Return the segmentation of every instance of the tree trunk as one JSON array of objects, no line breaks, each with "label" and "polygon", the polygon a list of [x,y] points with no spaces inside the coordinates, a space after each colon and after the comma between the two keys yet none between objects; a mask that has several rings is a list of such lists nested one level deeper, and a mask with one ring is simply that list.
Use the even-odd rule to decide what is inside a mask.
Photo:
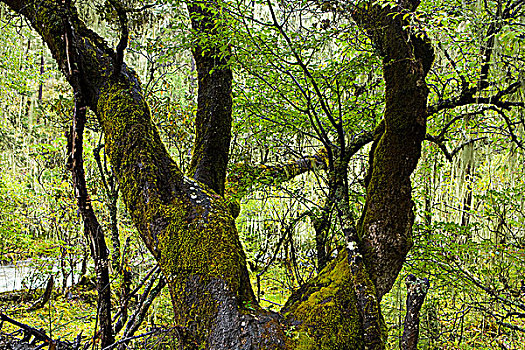
[{"label": "tree trunk", "polygon": [[404,329],[403,334],[400,340],[400,350],[417,350],[417,346],[419,337],[419,316],[421,308],[427,293],[430,286],[428,279],[419,279],[412,275],[408,275],[406,279],[407,292],[406,307],[406,314],[404,324]]},{"label": "tree trunk", "polygon": [[[362,4],[351,13],[356,21],[367,33],[383,59],[383,72],[385,83],[385,96],[386,100],[383,122],[378,129],[369,160],[370,167],[367,179],[367,197],[359,228],[359,244],[365,255],[365,259],[380,298],[390,290],[412,245],[412,226],[414,219],[410,177],[421,155],[421,145],[426,132],[427,101],[428,89],[425,80],[434,58],[433,50],[428,38],[420,39],[424,33],[411,34],[403,14],[416,9],[419,4],[418,0],[401,1],[405,7],[398,6],[394,8],[376,5],[368,7]],[[400,12],[399,16],[391,15]]]},{"label": "tree trunk", "polygon": [[[379,308],[379,298],[390,289],[411,244],[412,204],[409,177],[418,160],[425,127],[427,89],[424,79],[432,56],[429,44],[409,35],[401,16],[394,17],[377,5],[349,9],[359,25],[367,30],[384,59],[384,75],[386,82],[386,106],[383,129],[373,148],[366,204],[358,235],[343,227],[349,238],[349,245],[312,280],[295,292],[279,314],[263,310],[258,306],[251,287],[244,254],[229,206],[223,197],[224,175],[221,169],[227,161],[229,140],[216,133],[230,132],[231,122],[227,106],[218,106],[197,115],[197,142],[202,139],[205,146],[195,145],[190,178],[183,175],[166,150],[154,125],[135,72],[120,61],[118,55],[95,33],[86,27],[68,1],[36,0],[1,0],[15,11],[25,16],[46,42],[62,71],[69,72],[67,53],[72,50],[77,54],[80,83],[87,104],[96,114],[104,132],[106,152],[114,170],[126,206],[145,243],[158,261],[170,289],[177,328],[185,349],[383,349],[385,333]],[[218,95],[216,90],[228,89],[229,70],[218,72],[221,84],[207,83],[206,68],[199,72],[199,94],[206,93],[214,101]],[[202,2],[190,3],[190,11],[205,17],[214,15],[212,10],[196,7]],[[196,30],[207,30],[206,17],[199,25],[194,17],[193,25]],[[66,29],[72,32],[71,40],[65,40]],[[219,166],[217,177],[211,176],[214,170],[213,166]]]},{"label": "tree trunk", "polygon": [[[83,219],[85,235],[89,244],[91,253],[95,264],[97,297],[97,321],[100,331],[101,346],[106,347],[112,345],[114,341],[113,330],[111,320],[111,288],[109,274],[109,264],[108,253],[103,230],[94,212],[90,196],[88,192],[83,164],[83,135],[86,118],[86,110],[81,89],[78,80],[79,73],[76,69],[76,57],[72,53],[68,55],[69,72],[66,73],[71,80],[75,96],[75,105],[72,125],[70,129],[69,142],[69,148],[70,156],[68,160],[68,166],[71,170],[78,207]],[[66,42],[71,38],[71,33],[68,29],[64,34]]]},{"label": "tree trunk", "polygon": [[195,140],[189,172],[189,176],[207,186],[220,195],[224,195],[224,189],[231,137],[232,109],[232,72],[228,64],[229,54],[229,48],[223,49],[216,43],[212,42],[221,36],[218,30],[221,26],[216,23],[222,19],[213,14],[219,11],[219,6],[213,1],[194,1],[189,1],[188,8],[192,25],[196,38],[193,53],[198,75],[198,93],[197,110],[195,124]]}]

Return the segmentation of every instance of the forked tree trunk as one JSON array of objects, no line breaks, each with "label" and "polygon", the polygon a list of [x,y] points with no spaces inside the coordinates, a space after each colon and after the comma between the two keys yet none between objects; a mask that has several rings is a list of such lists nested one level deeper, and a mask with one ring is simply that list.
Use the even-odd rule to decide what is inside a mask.
[{"label": "forked tree trunk", "polygon": [[[258,306],[251,287],[244,254],[229,207],[222,195],[225,173],[214,177],[212,166],[224,167],[228,157],[227,142],[214,132],[230,132],[231,124],[226,105],[218,115],[212,110],[201,118],[197,115],[197,123],[204,146],[197,145],[194,149],[192,173],[198,180],[184,176],[168,154],[153,123],[136,73],[124,64],[99,36],[84,25],[68,1],[36,0],[1,0],[15,11],[26,17],[48,45],[61,70],[68,73],[67,49],[73,49],[78,58],[81,86],[87,104],[96,114],[104,132],[106,149],[128,210],[145,243],[158,261],[170,289],[177,328],[186,349],[382,349],[386,333],[381,323],[379,300],[390,289],[411,244],[412,207],[409,177],[417,162],[425,129],[427,88],[424,79],[432,59],[431,45],[410,35],[402,16],[391,16],[392,11],[407,11],[401,8],[384,10],[378,5],[363,6],[369,2],[348,9],[360,26],[366,30],[384,58],[384,74],[386,82],[386,103],[384,128],[374,144],[366,205],[358,235],[348,232],[349,245],[311,281],[293,294],[280,314],[265,311]],[[201,10],[190,3],[190,10],[204,17],[213,15],[213,11]],[[194,22],[194,28],[206,31],[208,26]],[[71,42],[64,40],[67,27],[72,34]],[[199,84],[207,84],[207,80],[199,71]],[[228,72],[224,71],[221,80],[228,84]],[[209,158],[213,149],[221,153],[213,159]],[[211,89],[231,88],[218,83]],[[200,85],[199,94],[208,87]]]}]

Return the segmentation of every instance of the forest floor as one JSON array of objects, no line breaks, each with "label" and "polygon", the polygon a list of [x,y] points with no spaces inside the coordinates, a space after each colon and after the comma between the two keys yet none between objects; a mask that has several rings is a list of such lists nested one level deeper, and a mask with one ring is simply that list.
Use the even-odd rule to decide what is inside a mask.
[{"label": "forest floor", "polygon": [[[30,293],[26,290],[11,292],[0,293],[0,312],[23,324],[41,331],[54,340],[73,343],[77,337],[81,335],[81,344],[86,344],[92,336],[96,339],[96,293],[95,289],[76,286],[67,289],[65,293],[59,293],[55,291],[49,300],[43,307],[36,309],[31,308],[44,291],[38,290]],[[144,344],[164,344],[174,339],[168,333],[171,316],[168,296],[164,293],[151,308],[150,314],[136,334],[144,334],[149,335],[138,339],[132,348],[141,349],[162,349],[166,347]],[[15,335],[20,339],[22,335],[21,328],[13,325],[8,322],[3,322],[0,331],[0,336]],[[112,308],[117,311],[117,299],[114,295]]]},{"label": "forest floor", "polygon": [[[48,302],[39,309],[31,309],[37,299],[45,292],[41,289],[31,291],[25,290],[0,293],[0,312],[24,324],[43,331],[54,340],[72,341],[81,333],[83,343],[93,336],[96,325],[96,292],[92,286],[77,286],[59,292],[57,287]],[[433,308],[438,307],[440,312],[444,314],[443,306],[433,306],[433,301],[427,300],[422,311],[420,349],[525,349],[525,333],[513,332],[497,324],[489,317],[475,317],[475,314],[466,315],[460,319],[431,316]],[[284,265],[279,267],[270,269],[260,276],[258,284],[256,272],[251,274],[255,294],[260,300],[261,306],[277,312],[285,302],[292,290],[294,282]],[[386,297],[382,304],[386,323],[389,329],[388,349],[397,349],[399,338],[402,332],[401,326],[404,316],[404,289],[401,284],[395,286],[393,291]],[[152,306],[150,312],[138,334],[146,333],[156,328],[166,328],[173,323],[169,296],[166,289]],[[12,333],[20,329],[5,321],[0,327],[0,333]],[[460,338],[446,330],[461,327]],[[114,313],[118,308],[118,297],[113,294],[113,303]],[[525,319],[518,325],[525,328]],[[141,349],[142,343],[135,346]]]},{"label": "forest floor", "polygon": [[[34,304],[44,293],[43,289],[13,291],[0,293],[0,312],[19,322],[42,331],[53,340],[68,341],[72,342],[80,333],[84,342],[89,338],[95,335],[96,321],[96,291],[93,285],[77,285],[62,291],[56,285],[50,298],[41,308],[33,309]],[[271,310],[278,311],[287,299],[292,290],[294,281],[289,279],[285,268],[271,269],[260,276],[258,285],[256,272],[251,274],[254,291],[259,298],[261,306]],[[170,324],[172,317],[169,296],[166,289],[152,306],[149,313],[139,333],[144,333],[156,327],[164,327]],[[0,334],[12,334],[21,330],[7,321],[0,325]],[[118,297],[113,293],[112,305],[114,314],[118,308]]]},{"label": "forest floor", "polygon": [[[80,332],[84,336],[88,336],[93,333],[96,317],[96,291],[78,287],[69,289],[66,293],[59,293],[54,291],[50,299],[42,308],[34,309],[31,308],[36,300],[42,295],[43,290],[30,291],[24,290],[12,292],[5,292],[0,295],[0,308],[1,312],[17,321],[43,331],[51,338],[57,340],[73,340]],[[5,333],[11,333],[20,329],[4,321],[1,331]]]}]

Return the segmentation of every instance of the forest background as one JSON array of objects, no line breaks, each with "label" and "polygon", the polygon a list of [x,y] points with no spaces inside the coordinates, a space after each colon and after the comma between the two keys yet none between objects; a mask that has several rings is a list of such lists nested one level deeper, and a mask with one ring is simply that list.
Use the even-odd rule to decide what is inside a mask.
[{"label": "forest background", "polygon": [[[247,256],[252,284],[262,307],[279,310],[291,293],[328,264],[346,244],[337,211],[330,199],[326,143],[339,137],[342,126],[346,143],[356,148],[347,164],[351,216],[358,219],[366,198],[365,186],[370,148],[385,105],[384,84],[378,50],[339,9],[337,2],[294,1],[286,2],[232,1],[223,3],[217,20],[218,36],[195,39],[185,5],[175,1],[152,2],[151,6],[128,0],[129,32],[126,62],[137,70],[155,123],[171,155],[183,171],[190,168],[198,90],[197,69],[190,50],[197,40],[208,41],[228,53],[226,61],[233,71],[233,126],[228,167],[231,175],[253,163],[269,175],[256,173],[232,197],[232,207],[241,204],[236,223]],[[431,282],[421,313],[420,348],[503,349],[524,349],[525,330],[524,233],[525,217],[523,75],[524,42],[523,1],[503,1],[454,1],[422,2],[415,12],[399,14],[410,27],[433,41],[435,58],[426,80],[429,87],[427,133],[418,165],[412,177],[415,218],[413,246],[391,291],[383,298],[381,306],[389,332],[387,348],[397,347],[403,329],[406,295],[405,277],[411,274]],[[37,310],[28,311],[34,301],[4,301],[3,312],[62,339],[73,339],[81,328],[89,335],[98,327],[96,297],[85,290],[96,277],[75,196],[70,171],[66,168],[68,135],[74,107],[73,94],[41,38],[26,24],[26,20],[0,6],[0,105],[0,248],[5,264],[30,263],[34,268],[24,281],[25,294],[37,298],[51,274],[56,275],[55,295]],[[119,196],[119,186],[106,159],[103,136],[95,115],[88,114],[84,143],[86,179],[94,209],[105,230],[110,253],[113,315],[121,321],[119,339],[146,332],[133,346],[167,346],[173,317],[168,295],[154,259],[143,244]],[[115,48],[120,38],[119,8],[107,2],[76,2],[81,18]],[[85,287],[66,285],[67,278]],[[315,166],[298,167],[304,159]]]}]

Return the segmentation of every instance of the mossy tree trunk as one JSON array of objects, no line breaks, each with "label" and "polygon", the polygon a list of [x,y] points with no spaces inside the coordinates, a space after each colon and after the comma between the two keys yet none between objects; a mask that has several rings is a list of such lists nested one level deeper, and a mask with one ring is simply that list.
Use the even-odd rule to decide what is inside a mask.
[{"label": "mossy tree trunk", "polygon": [[[250,284],[245,257],[228,204],[223,197],[225,172],[231,124],[231,100],[222,100],[230,106],[221,106],[216,97],[229,95],[232,73],[219,61],[206,59],[207,55],[225,54],[205,48],[199,66],[199,105],[196,140],[203,143],[194,147],[190,177],[184,175],[168,154],[153,123],[137,76],[99,36],[84,25],[68,1],[36,0],[1,0],[15,11],[26,17],[48,45],[61,70],[68,73],[68,49],[76,53],[81,87],[86,103],[97,115],[104,133],[106,149],[128,210],[144,241],[157,260],[167,280],[175,313],[175,321],[185,348],[234,349],[382,349],[385,334],[378,300],[390,289],[410,246],[410,228],[413,219],[409,177],[418,160],[425,129],[427,87],[424,80],[432,59],[431,45],[410,35],[401,16],[394,17],[378,5],[348,8],[360,26],[366,30],[384,58],[384,76],[386,83],[386,105],[384,125],[373,147],[366,205],[358,234],[345,227],[349,242],[348,247],[313,279],[292,295],[280,314],[265,311],[258,306]],[[188,5],[194,15],[193,28],[202,32],[208,31],[215,8],[203,8],[200,1]],[[214,68],[219,68],[217,79],[209,79]],[[416,5],[405,8],[398,7],[399,11],[415,10]],[[218,105],[200,104],[206,98]],[[71,34],[71,40],[65,40],[66,27]],[[347,199],[343,192],[343,217]]]},{"label": "mossy tree trunk", "polygon": [[[363,2],[351,12],[358,25],[366,31],[383,60],[383,74],[385,82],[385,105],[384,118],[378,130],[370,155],[366,202],[358,230],[360,247],[364,253],[367,266],[380,298],[390,290],[412,245],[412,227],[414,219],[410,177],[418,162],[421,152],[421,145],[426,133],[427,100],[428,88],[425,79],[434,59],[433,48],[423,32],[413,33],[408,28],[408,22],[402,19],[419,5],[420,0],[405,0],[399,2],[404,6],[384,7]],[[401,13],[396,17],[392,13]]]}]

